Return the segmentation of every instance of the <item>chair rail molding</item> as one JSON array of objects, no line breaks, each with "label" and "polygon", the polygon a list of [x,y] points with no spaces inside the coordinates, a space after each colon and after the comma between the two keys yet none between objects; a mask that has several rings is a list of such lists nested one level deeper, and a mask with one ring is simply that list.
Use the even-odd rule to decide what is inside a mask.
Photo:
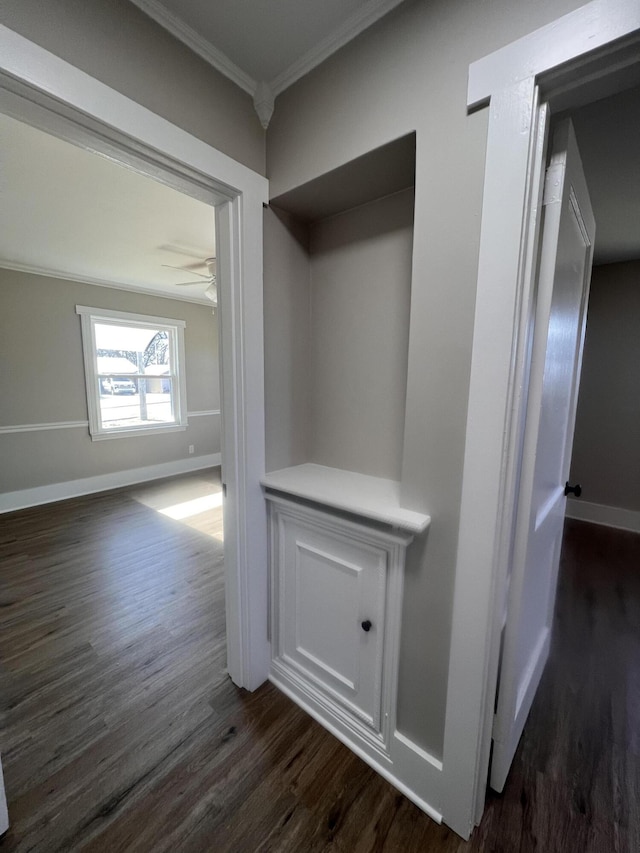
[{"label": "chair rail molding", "polygon": [[80,421],[50,422],[0,426],[0,435],[5,434],[67,429],[88,428],[88,420]]}]

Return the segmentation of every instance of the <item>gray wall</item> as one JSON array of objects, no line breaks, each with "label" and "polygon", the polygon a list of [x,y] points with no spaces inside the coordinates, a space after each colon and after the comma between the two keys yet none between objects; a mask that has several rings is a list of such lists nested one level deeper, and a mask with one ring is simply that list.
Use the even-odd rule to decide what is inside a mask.
[{"label": "gray wall", "polygon": [[396,480],[400,478],[405,406],[413,225],[413,190],[407,190],[305,226],[280,210],[270,209],[265,216],[265,290],[266,434],[267,470],[273,470],[307,461]]},{"label": "gray wall", "polygon": [[412,546],[405,586],[398,711],[400,729],[436,756],[442,751],[453,585],[457,544],[487,124],[486,109],[467,116],[466,95],[469,63],[581,5],[581,0],[494,0],[485,3],[474,0],[409,0],[278,97],[267,138],[267,172],[274,198],[387,142],[411,132],[417,132],[415,216],[407,391],[402,478],[405,505],[431,513],[433,521],[428,536]]},{"label": "gray wall", "polygon": [[[217,327],[211,308],[181,301],[0,269],[0,427],[6,426],[81,421],[88,419],[80,321],[75,309],[76,304],[185,320],[187,403],[189,412],[220,409]],[[202,416],[189,419],[188,430],[159,435],[129,437],[92,442],[87,427],[80,428],[0,434],[0,492],[8,492],[187,458],[189,444],[195,445],[195,457],[220,452],[220,416]]]},{"label": "gray wall", "polygon": [[285,212],[271,207],[264,213],[264,310],[266,470],[272,471],[309,461],[309,415],[310,383],[309,379],[310,295],[309,232],[307,226],[298,222]]},{"label": "gray wall", "polygon": [[399,481],[401,470],[406,386],[413,227],[413,189],[362,206],[314,224],[310,231],[311,281],[311,357],[310,460],[317,463]]},{"label": "gray wall", "polygon": [[251,97],[214,69],[127,0],[3,0],[0,4],[0,22],[80,69],[258,172],[265,173],[265,135],[253,108]]},{"label": "gray wall", "polygon": [[581,482],[584,501],[640,512],[640,260],[594,267],[593,271],[576,424],[571,471],[572,482]]}]

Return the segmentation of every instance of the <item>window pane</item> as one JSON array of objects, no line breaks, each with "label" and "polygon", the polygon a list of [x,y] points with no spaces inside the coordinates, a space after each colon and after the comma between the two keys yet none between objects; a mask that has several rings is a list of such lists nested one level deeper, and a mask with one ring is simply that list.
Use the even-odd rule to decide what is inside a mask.
[{"label": "window pane", "polygon": [[142,327],[107,324],[95,322],[95,331],[97,366],[98,373],[120,373],[127,374],[136,372],[163,375],[171,372],[171,331]]},{"label": "window pane", "polygon": [[100,406],[101,424],[103,429],[120,429],[130,427],[142,427],[175,422],[174,407],[173,382],[170,378],[137,379],[138,388],[133,380],[126,380],[122,383],[115,381],[124,377],[113,377],[113,390],[106,391],[102,390],[100,396]]},{"label": "window pane", "polygon": [[146,347],[144,354],[144,366],[146,374],[151,375],[164,376],[171,373],[172,369],[171,353],[173,342],[173,337],[170,331],[164,330],[160,330],[155,332],[153,336]]}]

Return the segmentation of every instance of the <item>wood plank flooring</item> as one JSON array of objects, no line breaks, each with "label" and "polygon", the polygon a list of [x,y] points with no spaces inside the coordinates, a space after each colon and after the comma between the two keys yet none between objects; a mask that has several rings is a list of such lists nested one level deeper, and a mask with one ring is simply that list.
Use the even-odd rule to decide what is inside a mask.
[{"label": "wood plank flooring", "polygon": [[157,511],[220,491],[216,471],[0,516],[0,685],[3,713],[0,740],[12,825],[0,846],[3,851],[180,851],[316,853],[511,851],[603,851],[640,851],[640,537],[570,521],[566,531],[553,652],[503,796],[489,795],[484,820],[468,844],[432,821],[269,684],[250,694],[234,687],[225,674],[222,535],[219,509],[176,520]]}]

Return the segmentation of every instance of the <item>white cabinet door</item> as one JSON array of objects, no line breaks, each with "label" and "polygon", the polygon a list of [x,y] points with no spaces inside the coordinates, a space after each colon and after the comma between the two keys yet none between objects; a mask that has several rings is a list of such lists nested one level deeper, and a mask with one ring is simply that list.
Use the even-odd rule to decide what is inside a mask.
[{"label": "white cabinet door", "polygon": [[383,549],[350,540],[348,536],[321,529],[307,522],[286,517],[282,520],[284,536],[283,540],[281,601],[284,617],[281,636],[281,655],[288,663],[337,699],[376,730],[380,730],[382,662],[387,564],[387,554]]},{"label": "white cabinet door", "polygon": [[380,759],[390,760],[391,737],[394,731],[403,576],[406,549],[413,539],[412,535],[376,524],[362,524],[340,514],[268,492],[271,545],[271,631],[272,651],[271,680],[348,744]]},{"label": "white cabinet door", "polygon": [[552,156],[546,179],[544,203],[545,208],[521,478],[499,691],[493,736],[494,742],[490,784],[501,792],[548,656],[566,500],[565,485],[569,471],[595,229],[587,187],[571,122],[561,122],[554,134]]}]

